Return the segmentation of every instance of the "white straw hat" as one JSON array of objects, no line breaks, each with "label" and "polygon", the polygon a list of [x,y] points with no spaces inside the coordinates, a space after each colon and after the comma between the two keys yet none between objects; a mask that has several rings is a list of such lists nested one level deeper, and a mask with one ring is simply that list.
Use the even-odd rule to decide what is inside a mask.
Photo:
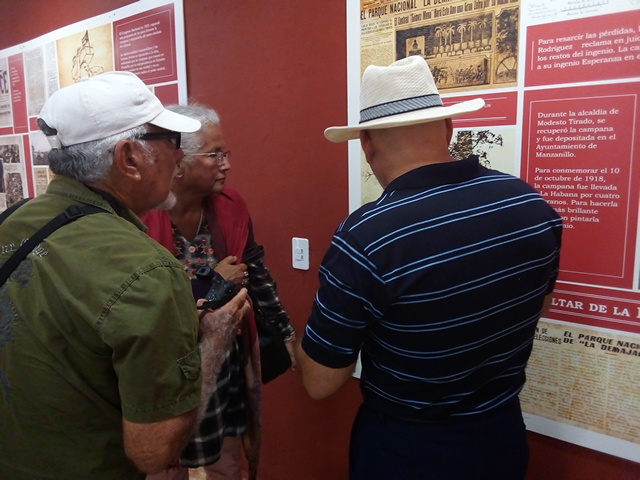
[{"label": "white straw hat", "polygon": [[329,141],[338,142],[358,138],[360,130],[389,128],[429,122],[479,110],[484,106],[484,100],[478,98],[445,107],[443,103],[430,70],[426,61],[421,56],[409,56],[386,66],[371,65],[366,68],[362,80],[360,101],[361,107],[359,124],[354,126],[330,127],[325,130],[324,135]]},{"label": "white straw hat", "polygon": [[39,116],[47,125],[57,131],[57,136],[49,137],[53,147],[69,146],[108,137],[148,123],[176,132],[194,132],[200,129],[201,123],[197,120],[166,110],[160,101],[138,77],[131,72],[113,71],[98,75],[63,88],[52,94],[43,107]]}]

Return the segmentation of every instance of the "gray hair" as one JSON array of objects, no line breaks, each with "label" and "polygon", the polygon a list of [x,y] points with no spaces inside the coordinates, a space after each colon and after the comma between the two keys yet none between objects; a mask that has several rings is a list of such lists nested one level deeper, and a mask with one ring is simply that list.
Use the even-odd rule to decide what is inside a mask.
[{"label": "gray hair", "polygon": [[[118,142],[124,139],[132,139],[148,131],[146,125],[142,125],[121,133],[97,140],[73,145],[59,149],[55,148],[49,151],[48,158],[49,166],[53,173],[74,178],[80,182],[86,184],[105,179],[108,175],[113,163],[113,152]],[[45,135],[56,135],[56,130],[48,126],[42,119],[38,119],[38,125]],[[150,151],[146,142],[140,141],[148,157]]]},{"label": "gray hair", "polygon": [[[202,125],[201,129],[207,125],[211,124],[220,126],[220,119],[218,113],[213,109],[197,103],[191,103],[187,105],[170,105],[165,107],[166,109],[195,119],[200,121]],[[186,154],[196,152],[203,146],[203,142],[199,132],[202,130],[192,133],[182,133],[181,140],[181,147]],[[189,163],[192,159],[185,155],[183,162]]]}]

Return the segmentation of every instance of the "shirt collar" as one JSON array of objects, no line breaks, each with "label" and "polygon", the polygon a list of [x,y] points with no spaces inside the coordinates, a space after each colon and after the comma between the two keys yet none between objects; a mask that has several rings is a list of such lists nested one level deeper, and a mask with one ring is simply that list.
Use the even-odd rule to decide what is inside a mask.
[{"label": "shirt collar", "polygon": [[430,188],[447,184],[460,183],[476,177],[486,170],[479,163],[479,159],[475,154],[465,159],[455,161],[425,165],[412,170],[393,180],[385,189],[385,193],[395,190],[425,187]]}]

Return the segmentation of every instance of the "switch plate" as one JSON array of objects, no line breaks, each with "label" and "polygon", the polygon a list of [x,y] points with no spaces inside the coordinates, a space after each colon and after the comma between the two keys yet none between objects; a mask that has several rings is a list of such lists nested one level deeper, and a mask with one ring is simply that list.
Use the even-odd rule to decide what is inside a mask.
[{"label": "switch plate", "polygon": [[292,262],[293,268],[304,270],[309,270],[309,240],[304,238],[292,237]]}]

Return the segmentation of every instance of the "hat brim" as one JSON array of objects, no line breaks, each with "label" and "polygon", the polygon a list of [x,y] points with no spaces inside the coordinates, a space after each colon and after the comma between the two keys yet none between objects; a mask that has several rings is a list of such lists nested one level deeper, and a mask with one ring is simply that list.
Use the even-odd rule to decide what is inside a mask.
[{"label": "hat brim", "polygon": [[361,130],[390,128],[430,122],[443,119],[449,118],[463,114],[473,112],[483,108],[485,101],[480,98],[471,100],[444,107],[431,107],[377,119],[361,123],[354,126],[332,127],[327,128],[324,132],[325,138],[330,141],[335,143],[358,138]]},{"label": "hat brim", "polygon": [[201,127],[201,122],[195,119],[164,109],[160,114],[148,122],[149,123],[164,129],[184,133],[190,133],[198,131]]}]

